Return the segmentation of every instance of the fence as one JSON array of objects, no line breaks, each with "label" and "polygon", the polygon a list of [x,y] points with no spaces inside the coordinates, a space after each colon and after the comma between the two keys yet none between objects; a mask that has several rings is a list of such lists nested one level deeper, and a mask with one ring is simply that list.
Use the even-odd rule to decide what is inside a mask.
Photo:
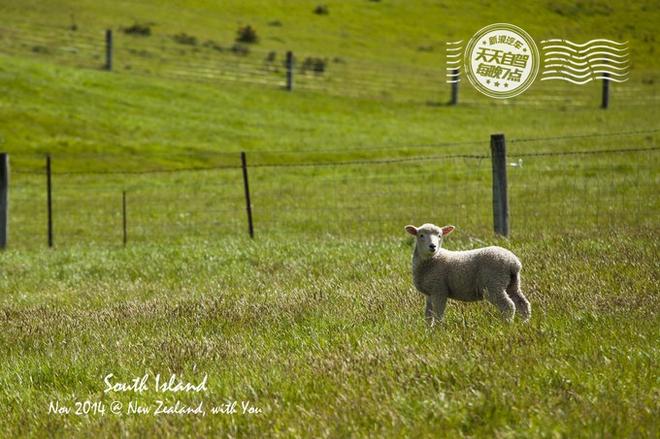
[{"label": "fence", "polygon": [[[159,163],[152,168],[144,167],[145,157],[120,155],[52,155],[49,179],[47,158],[28,155],[12,155],[9,221],[9,247],[23,247],[56,246],[85,243],[122,245],[140,242],[165,242],[187,238],[210,239],[228,235],[257,236],[367,236],[396,235],[404,224],[429,222],[453,223],[468,236],[486,236],[492,234],[494,214],[507,215],[511,237],[555,235],[568,233],[605,234],[613,230],[657,231],[660,206],[658,200],[660,147],[655,146],[655,130],[594,135],[506,140],[508,150],[502,161],[493,161],[485,138],[477,153],[449,152],[453,148],[471,147],[472,141],[459,145],[425,145],[399,151],[373,148],[354,151],[355,159],[342,153],[311,151],[285,155],[269,152],[221,153],[183,159],[179,156],[150,156],[147,163]],[[507,234],[502,224],[495,223],[498,233]],[[502,201],[508,192],[508,214]],[[545,148],[530,152],[539,143]],[[493,174],[503,177],[494,181]]]},{"label": "fence", "polygon": [[[324,54],[312,54],[299,50],[268,51],[248,45],[235,45],[233,41],[223,46],[211,40],[200,42],[171,35],[136,36],[127,34],[118,29],[112,30],[65,26],[40,25],[33,23],[15,24],[11,26],[0,26],[0,52],[36,57],[68,65],[179,80],[215,83],[229,81],[292,90],[307,90],[335,95],[405,100],[425,103],[430,105],[459,104],[458,83],[446,84],[446,67],[440,54],[436,54],[438,66],[426,67],[396,59],[389,60],[341,57]],[[578,87],[556,81],[543,81],[507,104],[523,106],[585,107],[634,106],[654,104],[659,100],[652,83],[632,82],[610,86],[609,81]],[[460,105],[480,105],[487,100],[470,87],[461,87]]]}]

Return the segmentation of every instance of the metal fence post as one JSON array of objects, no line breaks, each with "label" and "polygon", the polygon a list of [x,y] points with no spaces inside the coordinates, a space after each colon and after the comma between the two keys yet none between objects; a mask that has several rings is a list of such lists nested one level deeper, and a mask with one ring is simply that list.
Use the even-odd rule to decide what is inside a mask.
[{"label": "metal fence post", "polygon": [[492,177],[494,232],[507,238],[509,235],[509,215],[507,185],[506,158],[506,151],[505,138],[504,134],[492,134],[491,139]]},{"label": "metal fence post", "polygon": [[122,217],[123,239],[123,245],[126,246],[127,244],[127,215],[126,194],[126,190],[122,191]]},{"label": "metal fence post", "polygon": [[113,37],[111,29],[107,29],[105,34],[106,50],[106,58],[105,69],[112,72],[113,44]]},{"label": "metal fence post", "polygon": [[249,232],[250,237],[253,238],[254,236],[253,222],[252,215],[251,204],[249,188],[248,173],[247,167],[246,156],[245,152],[241,152],[241,157],[243,176],[247,215],[248,220]]},{"label": "metal fence post", "polygon": [[602,101],[601,108],[606,109],[608,108],[609,104],[609,85],[610,81],[609,79],[609,75],[608,71],[603,73],[604,78],[602,80]]},{"label": "metal fence post", "polygon": [[457,105],[458,101],[458,93],[460,73],[458,68],[457,68],[452,71],[451,98],[450,105]]},{"label": "metal fence post", "polygon": [[48,233],[48,246],[53,248],[53,232],[52,209],[52,200],[51,165],[51,157],[49,153],[46,157],[47,188],[47,211]]},{"label": "metal fence post", "polygon": [[8,197],[9,177],[9,155],[6,153],[0,153],[0,248],[4,249],[7,247],[8,235],[8,217],[9,201]]},{"label": "metal fence post", "polygon": [[292,51],[286,51],[286,91],[292,91],[293,87],[293,55]]}]

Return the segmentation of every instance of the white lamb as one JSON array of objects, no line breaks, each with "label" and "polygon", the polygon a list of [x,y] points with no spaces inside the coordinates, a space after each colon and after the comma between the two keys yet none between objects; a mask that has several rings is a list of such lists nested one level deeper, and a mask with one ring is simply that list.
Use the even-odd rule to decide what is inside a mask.
[{"label": "white lamb", "polygon": [[510,251],[501,247],[494,246],[465,251],[449,251],[441,247],[443,238],[456,228],[449,225],[441,228],[432,224],[424,224],[418,228],[411,225],[405,227],[406,231],[417,238],[412,260],[413,281],[416,288],[427,297],[425,315],[429,323],[442,319],[448,298],[468,302],[486,299],[500,309],[505,320],[512,322],[516,309],[525,322],[531,318],[531,307],[520,288],[520,272],[522,265],[519,259]]}]

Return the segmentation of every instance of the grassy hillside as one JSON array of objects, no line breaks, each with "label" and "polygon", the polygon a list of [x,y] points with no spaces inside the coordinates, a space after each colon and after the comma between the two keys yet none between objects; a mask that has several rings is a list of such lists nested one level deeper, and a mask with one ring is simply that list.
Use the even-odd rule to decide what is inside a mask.
[{"label": "grassy hillside", "polygon": [[[20,3],[4,1],[0,7],[7,24],[33,23],[64,27],[75,23],[81,32],[130,26],[135,23],[153,23],[153,38],[186,32],[202,41],[211,39],[225,46],[233,42],[238,25],[252,24],[262,38],[258,47],[264,50],[291,50],[327,57],[341,56],[360,59],[392,60],[435,65],[444,49],[444,41],[469,38],[479,28],[494,22],[510,22],[523,27],[537,40],[555,37],[574,39],[578,41],[601,37],[630,41],[636,66],[641,69],[654,69],[659,65],[654,56],[657,36],[656,25],[660,17],[656,2],[651,0],[635,2],[591,0],[577,3],[563,0],[520,2],[515,5],[503,0],[483,2],[448,2],[429,0],[410,2],[402,0],[360,1],[264,1],[220,2],[192,0],[166,3],[152,0],[140,2],[122,1],[103,3],[87,0],[80,1],[60,0],[45,2],[29,0]],[[313,12],[319,4],[327,7],[328,15],[318,15]]]},{"label": "grassy hillside", "polygon": [[[656,32],[658,9],[653,2],[596,2],[472,3],[366,1],[326,2],[328,15],[313,14],[318,2],[128,2],[56,1],[0,2],[0,149],[11,154],[10,248],[0,254],[0,396],[2,430],[7,436],[300,437],[653,437],[657,436],[658,290],[659,173]],[[612,85],[611,108],[600,110],[600,82],[582,86],[539,83],[519,98],[495,102],[463,86],[458,107],[444,105],[450,91],[442,78],[444,41],[469,37],[479,26],[503,20],[522,26],[538,39],[561,36],[581,41],[597,37],[629,39],[634,62],[631,82]],[[423,299],[412,287],[409,263],[412,245],[402,226],[429,221],[458,226],[445,245],[452,250],[495,244],[509,247],[522,259],[524,290],[533,305],[531,324],[502,324],[491,305],[449,303],[445,323],[429,329],[422,319]],[[489,136],[500,131],[507,137],[512,239],[493,238]],[[104,393],[103,377],[111,373],[124,382],[146,374],[178,374],[193,382],[208,374],[208,390],[200,394]],[[282,70],[262,72],[265,55],[286,50],[331,60],[324,77],[298,75],[294,92],[282,91]],[[151,405],[160,399],[205,405],[207,415],[126,415],[130,401]],[[52,153],[55,248],[46,249],[44,153]],[[248,241],[239,151],[247,151],[256,239]],[[253,24],[262,39],[246,56],[230,51],[238,25]],[[82,416],[48,414],[51,401],[70,406],[85,400],[102,403],[106,412]],[[106,27],[114,29],[117,48],[114,72],[103,72],[102,34]],[[262,414],[211,415],[210,408],[232,401],[250,401]],[[127,36],[121,29],[135,23],[151,23],[150,37]],[[121,191],[128,200],[128,246],[122,247]],[[172,37],[183,32],[198,39],[196,46],[177,43]],[[122,403],[122,416],[109,412],[113,401]],[[248,69],[264,81],[242,76]],[[217,76],[226,67],[231,77]]]},{"label": "grassy hillside", "polygon": [[[4,149],[13,152],[141,152],[193,152],[190,161],[208,160],[198,154],[213,151],[277,151],[338,149],[353,157],[355,148],[416,145],[486,140],[491,133],[501,131],[512,137],[540,137],[652,127],[658,102],[653,17],[659,13],[652,2],[582,2],[578,7],[562,1],[525,3],[511,9],[506,2],[472,3],[458,6],[437,2],[327,2],[328,15],[314,14],[314,2],[183,2],[168,5],[130,2],[55,2],[0,2],[4,22],[0,30],[0,52],[7,55],[0,64],[1,115],[0,128]],[[521,97],[499,103],[478,94],[464,81],[460,91],[461,107],[444,107],[450,89],[444,82],[444,40],[466,39],[481,26],[495,21],[517,22],[537,39],[561,36],[579,41],[600,37],[631,41],[632,80],[612,86],[611,111],[598,111],[600,82],[579,86],[554,81],[538,82]],[[300,75],[303,86],[290,96],[281,90],[283,71],[263,73],[263,58],[271,51],[276,52],[275,70],[287,48],[295,51],[300,60],[309,55],[342,61],[329,63],[321,90],[316,76]],[[239,23],[255,25],[262,38],[244,58],[230,52]],[[115,29],[115,73],[99,72],[103,59],[103,29]],[[121,30],[137,22],[150,25],[151,36],[126,35]],[[179,44],[172,37],[183,32],[198,39],[195,46]],[[233,75],[199,83],[210,68],[210,79],[227,69]],[[204,45],[207,40],[221,46],[222,52]],[[64,66],[85,66],[84,71]],[[354,113],[362,122],[353,125]],[[262,85],[244,83],[264,80]],[[356,93],[360,99],[345,99]],[[279,20],[281,26],[267,25]],[[248,79],[243,73],[254,72]]]},{"label": "grassy hillside", "polygon": [[[460,105],[455,108],[368,98],[354,99],[326,95],[318,92],[299,91],[289,94],[281,90],[255,85],[224,83],[202,84],[125,74],[118,75],[46,64],[14,57],[3,56],[0,65],[0,89],[2,93],[0,127],[4,149],[12,153],[134,153],[141,167],[150,153],[193,153],[186,160],[206,160],[205,152],[256,152],[334,151],[335,158],[399,154],[427,150],[416,146],[456,143],[456,147],[440,149],[458,152],[487,152],[489,135],[495,132],[503,132],[512,138],[521,138],[643,130],[657,127],[654,111],[658,102],[647,98],[655,96],[655,85],[647,85],[631,96],[624,85],[613,85],[612,108],[606,111],[599,110],[600,83],[583,86],[577,97],[570,87],[565,88],[565,102],[531,105],[519,102],[493,104],[485,98],[481,103]],[[271,154],[263,158],[270,162],[296,160],[291,155]],[[467,141],[474,141],[475,145],[460,146]],[[361,123],[352,123],[357,116]]]}]

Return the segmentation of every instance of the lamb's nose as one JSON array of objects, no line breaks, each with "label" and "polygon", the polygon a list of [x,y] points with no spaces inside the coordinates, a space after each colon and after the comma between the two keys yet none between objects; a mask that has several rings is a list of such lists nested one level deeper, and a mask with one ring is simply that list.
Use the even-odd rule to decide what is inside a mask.
[{"label": "lamb's nose", "polygon": [[434,244],[430,244],[429,246],[431,250],[435,250],[436,249],[436,245]]}]

